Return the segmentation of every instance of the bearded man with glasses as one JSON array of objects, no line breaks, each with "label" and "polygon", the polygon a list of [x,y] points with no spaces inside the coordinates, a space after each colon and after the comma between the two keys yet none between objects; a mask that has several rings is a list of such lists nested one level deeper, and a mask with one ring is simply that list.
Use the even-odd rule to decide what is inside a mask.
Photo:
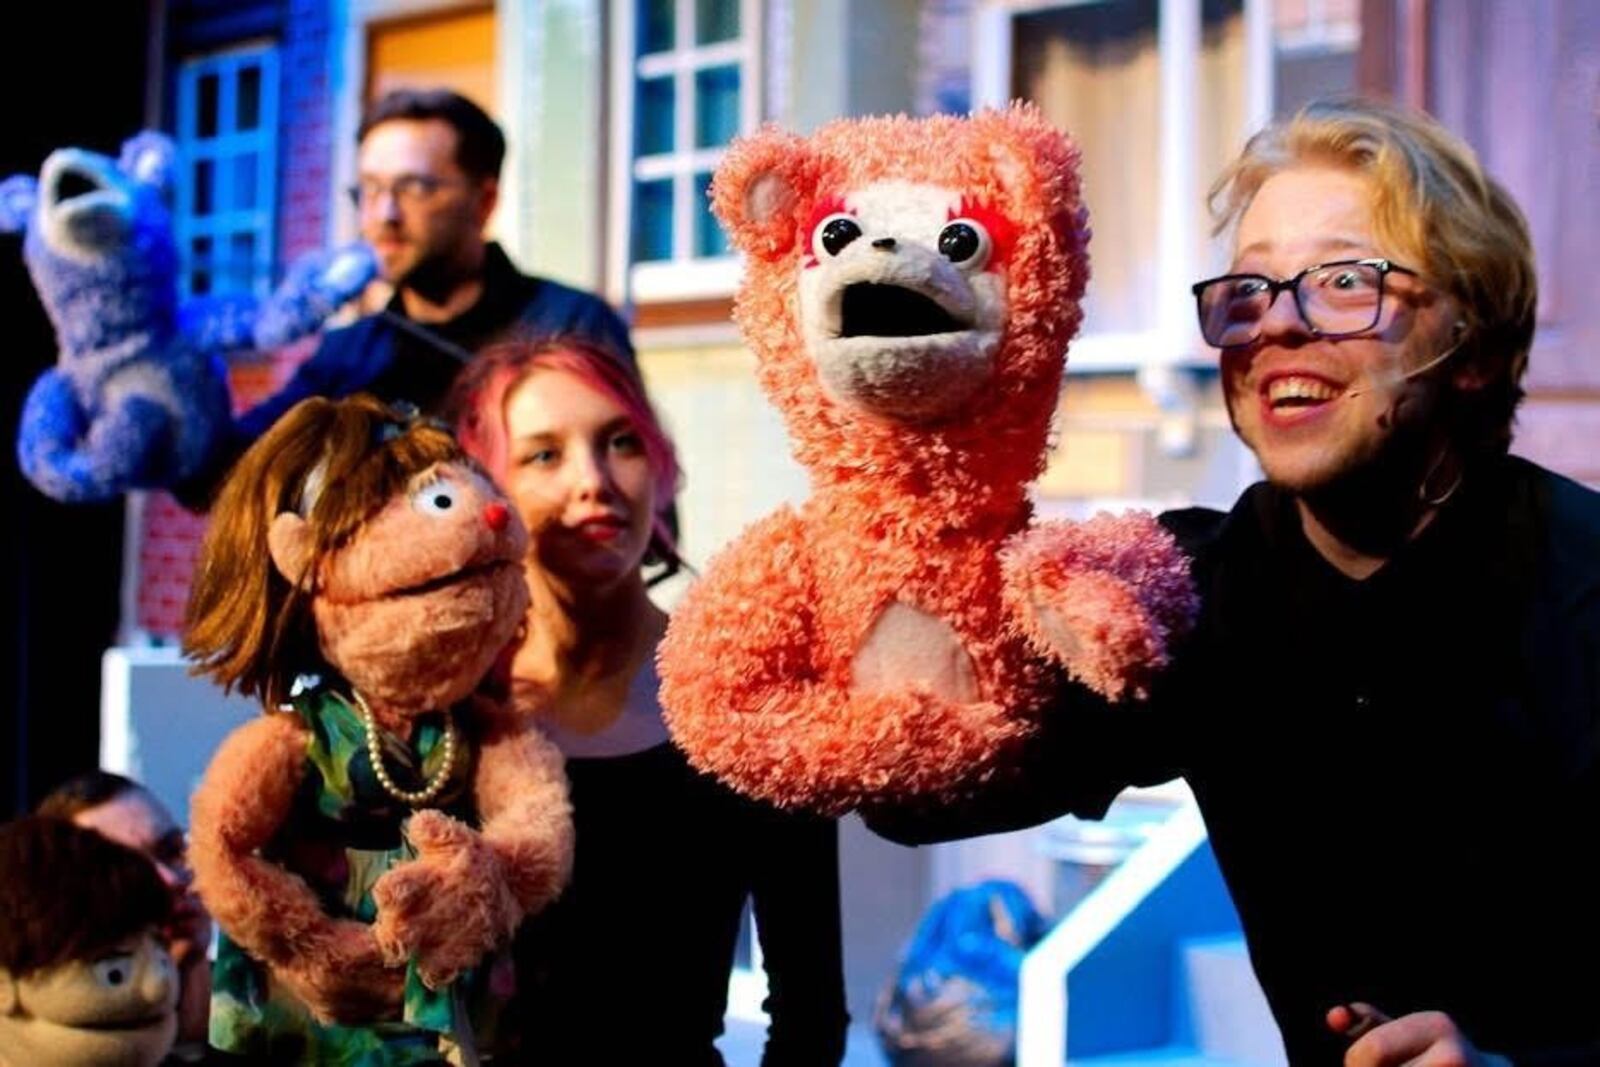
[{"label": "bearded man with glasses", "polygon": [[1593,967],[1600,958],[1600,536],[1600,495],[1507,453],[1534,330],[1537,295],[1532,249],[1524,217],[1464,144],[1423,115],[1365,103],[1319,103],[1257,135],[1215,185],[1211,204],[1234,249],[1229,273],[1194,285],[1202,333],[1220,352],[1222,386],[1231,420],[1267,475],[1226,514],[1196,508],[1163,516],[1192,553],[1204,608],[1194,635],[1144,705],[1108,707],[1078,688],[1062,693],[1018,776],[956,811],[873,813],[870,825],[905,844],[1014,828],[1069,812],[1097,819],[1121,789],[1184,776],[1193,787],[1292,1065],[1600,1064],[1600,1013]]},{"label": "bearded man with glasses", "polygon": [[372,105],[360,125],[356,182],[347,190],[359,215],[361,234],[375,252],[379,275],[393,287],[393,297],[381,311],[324,335],[317,349],[279,393],[238,417],[231,438],[194,482],[179,489],[180,500],[202,505],[237,457],[290,407],[309,396],[339,397],[364,391],[390,403],[407,402],[429,415],[449,416],[441,408],[461,367],[497,340],[573,335],[599,345],[634,367],[635,358],[626,325],[600,297],[548,279],[521,274],[498,244],[487,240],[483,232],[500,196],[499,174],[507,148],[503,133],[490,117],[472,101],[445,89],[402,89],[388,93]]}]

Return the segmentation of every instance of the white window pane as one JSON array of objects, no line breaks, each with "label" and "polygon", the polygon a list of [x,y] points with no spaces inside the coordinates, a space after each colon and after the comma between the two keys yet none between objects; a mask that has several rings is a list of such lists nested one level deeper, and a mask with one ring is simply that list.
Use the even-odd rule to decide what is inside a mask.
[{"label": "white window pane", "polygon": [[637,80],[635,156],[648,156],[673,152],[675,144],[675,132],[676,89],[674,78],[668,77]]},{"label": "white window pane", "polygon": [[696,0],[696,43],[702,45],[737,39],[740,33],[740,0]]},{"label": "white window pane", "polygon": [[[1084,334],[1136,334],[1156,327],[1161,308],[1160,231],[1163,162],[1161,158],[1161,81],[1159,0],[1106,0],[1100,3],[1069,5],[1018,15],[1013,22],[1013,94],[1038,102],[1049,118],[1076,138],[1083,153],[1082,178],[1093,236],[1090,247],[1094,278],[1085,299]],[[1243,0],[1203,0],[1200,50],[1195,66],[1194,187],[1183,194],[1191,205],[1202,205],[1211,182],[1243,144],[1247,62]],[[1203,209],[1194,212],[1194,249],[1208,249],[1199,260],[1211,267],[1222,245],[1210,239],[1210,221]]]},{"label": "white window pane", "polygon": [[710,257],[726,255],[731,252],[731,247],[720,225],[711,211],[709,194],[712,172],[703,172],[695,176],[695,228],[693,254],[697,257]]},{"label": "white window pane", "polygon": [[[688,260],[730,261],[728,244],[704,199],[710,175],[728,142],[741,131],[747,103],[744,0],[630,0],[633,12],[632,52],[625,83],[632,90],[632,126],[622,131],[628,175],[616,193],[616,205],[627,212],[625,225],[619,226],[618,259],[647,273],[673,270]],[[629,270],[630,285],[643,274]]]},{"label": "white window pane", "polygon": [[1160,76],[1157,0],[1109,0],[1019,15],[1013,22],[1013,94],[1036,101],[1052,121],[1075,137],[1083,153],[1082,181],[1093,234],[1090,247],[1094,278],[1085,299],[1084,333],[1131,332],[1151,327],[1157,320],[1159,185]]},{"label": "white window pane", "polygon": [[257,207],[259,158],[254,151],[235,156],[232,161],[233,168],[231,197],[233,210],[252,210]]},{"label": "white window pane", "polygon": [[632,261],[637,262],[669,260],[672,256],[673,186],[672,179],[635,182],[634,186],[632,230]]},{"label": "white window pane", "polygon": [[1274,114],[1280,118],[1291,116],[1305,104],[1319,97],[1345,95],[1355,92],[1357,51],[1352,50],[1301,50],[1277,53],[1274,74]]},{"label": "white window pane", "polygon": [[214,209],[215,197],[216,174],[214,161],[209,159],[196,160],[192,169],[192,212],[195,217],[205,217],[210,215]]},{"label": "white window pane", "polygon": [[195,129],[196,137],[204,139],[217,137],[219,124],[220,96],[219,76],[215,73],[208,73],[198,78],[197,95],[197,111]]},{"label": "white window pane", "polygon": [[240,72],[237,85],[235,127],[236,131],[245,132],[255,130],[260,122],[261,88],[261,68],[254,66],[246,66]]},{"label": "white window pane", "polygon": [[1212,238],[1212,220],[1205,206],[1208,192],[1217,175],[1234,159],[1251,131],[1245,128],[1248,110],[1246,76],[1248,60],[1243,0],[1205,0],[1202,28],[1202,49],[1197,66],[1196,145],[1198,153],[1190,202],[1198,206],[1195,216],[1195,247],[1203,251],[1196,265],[1196,275],[1209,276],[1224,272],[1232,252],[1225,241]]},{"label": "white window pane", "polygon": [[186,161],[181,172],[182,187],[174,220],[183,254],[183,278],[187,294],[266,291],[274,262],[273,230],[275,209],[277,55],[271,47],[199,57],[184,62],[180,71],[177,122],[179,158]]},{"label": "white window pane", "polygon": [[229,242],[228,260],[226,265],[228,278],[226,285],[230,292],[247,292],[252,288],[256,274],[256,244],[255,235],[250,232],[239,232],[231,235]]},{"label": "white window pane", "polygon": [[212,239],[207,236],[193,238],[190,247],[190,262],[189,267],[190,291],[196,295],[203,295],[211,292],[213,267],[212,258]]},{"label": "white window pane", "polygon": [[638,55],[642,55],[673,50],[676,42],[675,26],[676,20],[674,0],[636,0],[636,34]]},{"label": "white window pane", "polygon": [[1274,10],[1273,30],[1274,40],[1274,112],[1277,117],[1287,117],[1316,97],[1346,95],[1356,90],[1356,64],[1360,35],[1360,6],[1353,0],[1321,0],[1314,4],[1304,0],[1293,2],[1279,1]]},{"label": "white window pane", "polygon": [[727,144],[739,131],[740,115],[740,74],[738,66],[722,66],[699,71],[695,75],[696,119],[696,148],[716,147]]}]

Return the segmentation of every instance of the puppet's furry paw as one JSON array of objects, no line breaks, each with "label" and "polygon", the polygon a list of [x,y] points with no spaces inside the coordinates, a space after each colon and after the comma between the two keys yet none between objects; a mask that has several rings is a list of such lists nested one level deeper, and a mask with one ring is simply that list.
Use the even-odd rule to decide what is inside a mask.
[{"label": "puppet's furry paw", "polygon": [[1082,522],[1041,523],[1010,541],[1003,555],[1006,596],[1031,643],[1042,653],[1062,663],[1074,677],[1112,700],[1146,695],[1150,681],[1169,663],[1172,645],[1192,627],[1199,606],[1187,560],[1172,536],[1147,513],[1135,512],[1117,516],[1102,514]]},{"label": "puppet's furry paw", "polygon": [[433,989],[448,983],[463,971],[477,964],[491,950],[507,942],[522,914],[504,876],[500,859],[476,830],[442,812],[427,810],[415,814],[407,824],[407,835],[418,857],[387,872],[372,888],[378,911],[372,934],[390,964],[415,959],[422,981]]}]

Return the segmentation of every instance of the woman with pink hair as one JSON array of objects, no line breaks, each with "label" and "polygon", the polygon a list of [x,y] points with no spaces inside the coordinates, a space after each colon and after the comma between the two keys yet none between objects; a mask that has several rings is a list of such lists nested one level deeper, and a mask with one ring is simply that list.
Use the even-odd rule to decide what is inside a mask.
[{"label": "woman with pink hair", "polygon": [[842,980],[836,824],[818,817],[783,812],[743,798],[692,770],[668,736],[659,708],[655,653],[668,619],[648,596],[647,565],[672,573],[680,566],[669,518],[680,477],[675,453],[633,368],[586,341],[558,340],[500,345],[475,358],[457,384],[453,402],[461,444],[499,480],[530,528],[531,546],[526,571],[533,606],[511,668],[514,700],[566,753],[577,839],[573,881],[559,902],[528,924],[518,938],[518,1001],[507,1017],[525,1053],[546,1062],[722,1064],[713,1042],[720,1033],[744,904],[752,902],[769,979],[771,1024],[763,1065],[836,1064],[843,1054],[847,1021]]}]

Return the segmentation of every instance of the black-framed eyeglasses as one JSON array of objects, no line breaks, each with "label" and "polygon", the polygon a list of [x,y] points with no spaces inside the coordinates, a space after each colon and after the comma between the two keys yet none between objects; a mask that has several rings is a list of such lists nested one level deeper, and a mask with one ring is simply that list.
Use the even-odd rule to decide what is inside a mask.
[{"label": "black-framed eyeglasses", "polygon": [[346,189],[353,205],[358,208],[376,202],[385,194],[391,195],[400,206],[412,206],[426,202],[442,189],[460,183],[458,179],[437,177],[430,175],[410,173],[402,174],[387,183],[375,178],[365,178]]},{"label": "black-framed eyeglasses", "polygon": [[1396,273],[1416,276],[1418,272],[1381,258],[1331,261],[1310,266],[1289,279],[1275,279],[1259,274],[1228,274],[1193,284],[1202,335],[1207,343],[1220,349],[1250,344],[1260,336],[1260,324],[1281,292],[1290,290],[1302,321],[1310,331],[1320,337],[1337,338],[1363,333],[1376,327],[1381,319],[1387,274]]}]

